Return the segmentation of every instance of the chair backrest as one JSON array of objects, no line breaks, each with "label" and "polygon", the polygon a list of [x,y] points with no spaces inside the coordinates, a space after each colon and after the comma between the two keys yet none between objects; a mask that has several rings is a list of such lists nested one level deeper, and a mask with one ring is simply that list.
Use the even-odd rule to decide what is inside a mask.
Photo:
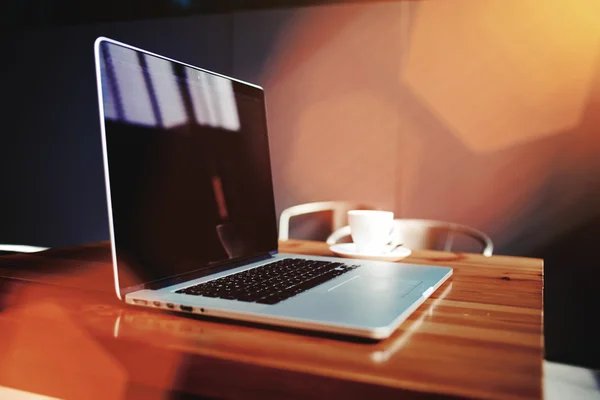
[{"label": "chair backrest", "polygon": [[[459,235],[464,235],[472,238],[481,244],[482,254],[490,257],[493,253],[493,243],[489,237],[484,233],[476,229],[463,225],[443,221],[419,219],[396,219],[395,222],[397,227],[396,232],[399,235],[398,242],[411,249],[433,249],[442,239],[444,242],[444,251],[451,251],[455,238]],[[331,245],[350,235],[350,226],[344,226],[331,234],[327,239],[327,243]]]},{"label": "chair backrest", "polygon": [[279,221],[279,240],[284,241],[289,239],[290,221],[291,218],[302,215],[327,211],[332,211],[331,233],[335,231],[347,224],[347,211],[355,209],[373,209],[375,208],[361,203],[342,201],[326,201],[322,202],[316,202],[303,204],[290,207],[286,209],[281,213]]}]

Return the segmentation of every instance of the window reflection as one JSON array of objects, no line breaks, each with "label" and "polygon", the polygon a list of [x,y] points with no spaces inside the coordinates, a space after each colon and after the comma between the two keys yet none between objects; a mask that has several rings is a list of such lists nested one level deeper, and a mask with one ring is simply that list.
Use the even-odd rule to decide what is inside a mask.
[{"label": "window reflection", "polygon": [[127,49],[116,46],[106,47],[104,49],[105,62],[113,73],[109,75],[109,85],[114,91],[112,100],[117,104],[121,104],[123,108],[123,115],[118,118],[127,122],[139,125],[153,126],[157,126],[157,120],[152,111],[153,110],[150,98],[138,59],[137,54]]},{"label": "window reflection", "polygon": [[157,104],[157,113],[160,113],[161,125],[167,128],[179,125],[185,124],[188,120],[175,76],[170,62],[156,57],[143,55],[145,61],[148,69],[148,77],[150,81],[151,88],[153,89]]},{"label": "window reflection", "polygon": [[196,120],[200,124],[235,131],[240,130],[240,122],[235,102],[233,86],[230,80],[214,75],[203,73],[186,67],[185,71]]},{"label": "window reflection", "polygon": [[[106,79],[101,80],[102,86],[104,110],[104,117],[113,120],[118,119],[118,114],[115,96],[111,87]],[[105,71],[107,70],[107,64],[105,58],[107,57],[100,57],[101,69]]]},{"label": "window reflection", "polygon": [[[183,74],[176,73],[171,62],[158,57],[143,55],[129,49],[117,46],[103,46],[100,68],[108,72],[102,86],[105,118],[138,125],[170,128],[190,123],[233,131],[240,131],[240,121],[232,82],[224,78],[187,67],[183,67]],[[191,102],[190,109],[186,109],[184,100],[188,95]]]}]

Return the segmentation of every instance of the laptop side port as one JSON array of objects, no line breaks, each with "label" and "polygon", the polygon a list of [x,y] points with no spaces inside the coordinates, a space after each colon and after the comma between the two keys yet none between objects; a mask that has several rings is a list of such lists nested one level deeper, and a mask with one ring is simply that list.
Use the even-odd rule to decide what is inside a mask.
[{"label": "laptop side port", "polygon": [[133,299],[133,301],[135,304],[146,305],[147,305],[147,301],[146,300],[138,299]]},{"label": "laptop side port", "polygon": [[180,308],[183,311],[191,312],[193,311],[193,307],[189,306],[187,306],[181,305]]},{"label": "laptop side port", "polygon": [[158,301],[154,301],[153,304],[154,306],[159,307],[161,306],[161,303]]},{"label": "laptop side port", "polygon": [[172,309],[176,308],[175,307],[174,304],[170,303],[166,303],[167,308]]}]

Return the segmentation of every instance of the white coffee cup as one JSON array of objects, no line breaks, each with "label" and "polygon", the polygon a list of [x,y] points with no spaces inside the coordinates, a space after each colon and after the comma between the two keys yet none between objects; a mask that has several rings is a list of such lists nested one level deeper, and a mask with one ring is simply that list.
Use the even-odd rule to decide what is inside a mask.
[{"label": "white coffee cup", "polygon": [[352,210],[348,212],[348,218],[352,239],[356,246],[356,251],[360,253],[381,253],[387,250],[394,237],[394,213],[390,211],[368,210]]}]

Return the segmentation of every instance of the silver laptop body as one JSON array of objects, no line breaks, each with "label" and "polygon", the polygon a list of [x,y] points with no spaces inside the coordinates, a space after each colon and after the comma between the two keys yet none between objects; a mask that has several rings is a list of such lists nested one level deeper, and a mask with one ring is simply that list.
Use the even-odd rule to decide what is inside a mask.
[{"label": "silver laptop body", "polygon": [[[258,86],[201,69],[100,36],[94,43],[107,197],[116,293],[119,298],[132,305],[280,326],[377,339],[386,338],[453,273],[451,268],[278,253],[276,221],[263,90]],[[273,285],[283,280],[276,293]],[[319,272],[327,270],[330,278]]]}]

